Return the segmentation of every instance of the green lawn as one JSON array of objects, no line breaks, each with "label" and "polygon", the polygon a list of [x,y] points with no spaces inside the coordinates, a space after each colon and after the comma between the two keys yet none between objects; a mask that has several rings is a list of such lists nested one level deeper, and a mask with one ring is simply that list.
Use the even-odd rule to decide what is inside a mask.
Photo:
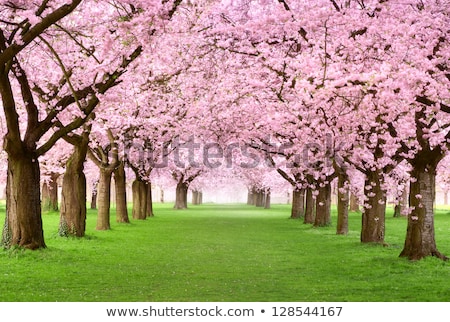
[{"label": "green lawn", "polygon": [[[189,210],[173,211],[170,204],[155,204],[156,217],[141,221],[133,220],[131,224],[117,224],[113,214],[111,231],[95,231],[96,213],[89,211],[87,237],[80,239],[58,237],[57,232],[59,213],[43,213],[47,249],[38,251],[10,250],[0,251],[0,301],[105,301],[109,302],[120,301],[190,301],[194,302],[215,301],[239,302],[318,301],[450,301],[450,264],[431,257],[415,263],[398,257],[403,245],[407,219],[387,217],[386,240],[388,247],[359,244],[361,214],[351,213],[349,236],[336,236],[335,226],[316,229],[297,220],[289,220],[289,205],[275,205],[269,211],[244,205],[213,205],[191,206]],[[450,210],[440,210],[436,216],[436,238],[439,250],[450,256]],[[1,224],[4,220],[4,208],[0,215]]]}]

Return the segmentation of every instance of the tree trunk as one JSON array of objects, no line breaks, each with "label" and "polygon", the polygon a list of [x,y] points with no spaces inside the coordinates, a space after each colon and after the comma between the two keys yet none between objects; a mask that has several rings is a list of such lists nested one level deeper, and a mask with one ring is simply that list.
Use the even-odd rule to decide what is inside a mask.
[{"label": "tree trunk", "polygon": [[316,214],[314,223],[314,227],[323,227],[331,225],[331,184],[327,183],[318,189],[319,192],[316,199]]},{"label": "tree trunk", "polygon": [[113,170],[111,169],[100,168],[100,172],[98,188],[98,201],[97,199],[98,206],[98,210],[96,230],[110,230],[110,212],[111,190],[111,184],[112,174]]},{"label": "tree trunk", "polygon": [[337,196],[338,194],[337,210],[338,214],[337,223],[337,228],[336,233],[339,234],[344,235],[348,234],[348,225],[349,203],[349,192],[348,187],[345,186],[348,181],[348,177],[346,173],[339,173],[338,178],[338,191]]},{"label": "tree trunk", "polygon": [[164,191],[162,188],[160,191],[160,202],[163,203],[164,203]]},{"label": "tree trunk", "polygon": [[382,188],[382,175],[381,171],[368,171],[366,174],[364,192],[366,199],[363,206],[361,236],[361,242],[366,243],[383,243],[385,234],[385,222],[386,200],[386,192]]},{"label": "tree trunk", "polygon": [[202,200],[203,194],[201,190],[195,190],[193,191],[192,192],[192,204],[199,205],[201,205],[202,204]]},{"label": "tree trunk", "polygon": [[39,163],[35,156],[27,153],[23,153],[15,156],[8,154],[7,187],[7,193],[6,216],[2,239],[2,243],[5,247],[18,246],[31,249],[45,248],[41,211],[40,180],[40,172]]},{"label": "tree trunk", "polygon": [[188,184],[185,182],[180,181],[177,185],[176,190],[176,198],[175,202],[174,209],[186,209],[187,207]]},{"label": "tree trunk", "polygon": [[93,190],[91,196],[91,205],[90,209],[95,210],[97,209],[97,199],[98,197],[97,190]]},{"label": "tree trunk", "polygon": [[448,205],[449,201],[448,203],[448,196],[449,192],[448,190],[444,190],[444,205]]},{"label": "tree trunk", "polygon": [[395,218],[399,218],[401,215],[401,205],[398,203],[397,202],[394,206],[394,212],[393,217]]},{"label": "tree trunk", "polygon": [[44,211],[50,211],[51,209],[50,189],[48,182],[44,182],[42,185],[42,190],[41,194],[42,198],[41,204],[43,212]]},{"label": "tree trunk", "polygon": [[307,188],[306,191],[305,210],[304,224],[314,224],[315,220],[315,201],[313,197],[312,190],[311,188]]},{"label": "tree trunk", "polygon": [[88,143],[88,136],[86,135],[81,144],[74,146],[74,150],[66,164],[66,169],[63,177],[62,190],[61,205],[59,229],[59,235],[64,236],[71,236],[82,237],[85,235],[86,221],[86,178],[84,172],[84,163],[86,158]]},{"label": "tree trunk", "polygon": [[149,183],[146,183],[147,193],[146,212],[146,216],[149,217],[154,217],[153,209],[152,188],[151,182],[147,182]]},{"label": "tree trunk", "polygon": [[252,191],[249,187],[248,189],[247,198],[247,205],[252,205],[253,200],[253,196]]},{"label": "tree trunk", "polygon": [[256,207],[264,207],[264,195],[263,190],[258,190],[256,194],[256,204],[255,202]]},{"label": "tree trunk", "polygon": [[290,219],[299,219],[304,217],[305,209],[305,189],[294,189],[292,195],[292,200],[291,215]]},{"label": "tree trunk", "polygon": [[91,193],[91,209],[96,210],[97,208],[98,187],[98,183],[97,181],[94,185],[94,186]]},{"label": "tree trunk", "polygon": [[116,221],[119,223],[129,223],[129,220],[127,204],[126,187],[126,178],[125,171],[124,162],[120,162],[118,167],[114,171],[114,178],[116,198]]},{"label": "tree trunk", "polygon": [[248,191],[247,204],[255,206],[257,202],[257,189],[255,187],[251,187]]},{"label": "tree trunk", "polygon": [[407,207],[408,203],[408,192],[406,188],[406,186],[402,191],[401,198],[402,199],[398,201],[394,208],[394,217],[401,217],[403,214],[403,209],[405,209]]},{"label": "tree trunk", "polygon": [[138,220],[145,220],[147,217],[147,189],[146,183],[142,179],[136,178],[133,182],[132,187],[133,199],[132,218]]},{"label": "tree trunk", "polygon": [[192,193],[192,204],[194,205],[198,205],[199,203],[199,191],[195,190],[193,190]]},{"label": "tree trunk", "polygon": [[266,189],[268,190],[265,193],[264,204],[264,208],[266,209],[270,209],[271,205],[271,194],[270,189]]},{"label": "tree trunk", "polygon": [[429,164],[422,164],[413,168],[411,175],[414,180],[411,180],[410,187],[409,204],[412,210],[408,217],[408,222],[406,238],[403,250],[399,256],[406,257],[411,260],[419,260],[428,256],[435,256],[441,259],[449,259],[437,250],[435,239],[434,220],[435,183],[436,171],[436,167]]},{"label": "tree trunk", "polygon": [[44,183],[42,187],[42,209],[48,211],[58,211],[58,185],[57,180],[59,176],[59,174],[55,173],[51,173],[49,178],[49,182],[48,183]]},{"label": "tree trunk", "polygon": [[359,207],[358,200],[357,196],[355,194],[351,193],[350,196],[350,207],[349,211],[352,212],[358,212],[360,211]]}]

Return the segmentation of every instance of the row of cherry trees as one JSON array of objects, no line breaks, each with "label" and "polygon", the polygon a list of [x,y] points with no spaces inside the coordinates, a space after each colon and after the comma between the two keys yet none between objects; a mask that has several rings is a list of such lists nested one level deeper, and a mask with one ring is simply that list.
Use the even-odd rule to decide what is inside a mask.
[{"label": "row of cherry trees", "polygon": [[297,1],[278,0],[194,1],[44,1],[39,5],[17,1],[2,1],[0,45],[0,88],[4,113],[5,150],[8,162],[7,193],[7,216],[3,233],[3,243],[35,249],[45,247],[40,206],[40,178],[53,183],[57,174],[63,173],[60,229],[63,234],[84,236],[86,214],[86,182],[97,176],[86,176],[84,166],[87,157],[98,167],[98,229],[109,229],[110,178],[116,178],[117,221],[128,222],[124,189],[127,171],[133,171],[133,218],[142,219],[151,214],[151,178],[155,175],[170,175],[177,183],[177,208],[186,208],[186,194],[190,184],[201,190],[201,176],[208,174],[209,181],[232,173],[266,196],[283,178],[293,189],[292,217],[303,216],[307,222],[322,227],[330,223],[331,181],[338,181],[338,233],[346,234],[350,193],[358,195],[362,206],[361,242],[384,243],[384,220],[388,193],[395,193],[400,199],[409,184],[408,229],[402,256],[415,260],[429,255],[446,259],[437,249],[434,234],[433,206],[437,171],[446,174],[448,167],[443,161],[450,144],[449,47],[449,4],[443,1],[335,0]]}]

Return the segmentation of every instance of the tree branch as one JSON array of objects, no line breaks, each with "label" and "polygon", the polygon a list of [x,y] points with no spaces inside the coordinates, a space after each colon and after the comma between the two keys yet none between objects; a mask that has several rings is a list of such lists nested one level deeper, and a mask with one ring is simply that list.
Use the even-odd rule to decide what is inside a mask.
[{"label": "tree branch", "polygon": [[16,79],[20,85],[22,98],[26,109],[27,115],[27,127],[25,135],[24,140],[27,146],[30,145],[30,146],[35,145],[36,141],[33,134],[33,130],[37,127],[39,121],[38,118],[38,108],[35,103],[31,88],[25,70],[21,66],[17,59],[14,57],[13,59],[12,70]]},{"label": "tree branch", "polygon": [[438,103],[432,100],[431,100],[424,96],[417,96],[416,99],[416,101],[427,106],[431,106],[434,105],[439,104],[441,111],[445,112],[446,113],[450,113],[450,106],[443,103]]},{"label": "tree branch", "polygon": [[21,38],[20,44],[16,43],[18,42],[12,44],[1,52],[0,53],[0,66],[7,64],[9,61],[41,34],[51,26],[63,18],[68,15],[80,4],[82,0],[74,0],[69,4],[65,4],[60,7],[46,16],[38,23],[24,33]]},{"label": "tree branch", "polygon": [[290,11],[290,7],[288,5],[285,0],[278,0],[279,3],[283,4],[284,7],[286,11]]},{"label": "tree branch", "polygon": [[[122,62],[118,68],[112,74],[107,74],[103,81],[92,86],[86,86],[83,90],[75,92],[79,100],[83,99],[90,95],[92,95],[85,107],[82,110],[86,116],[76,118],[66,126],[61,127],[52,135],[48,141],[38,148],[38,155],[41,155],[48,151],[58,140],[74,130],[80,127],[90,119],[95,108],[98,104],[99,100],[96,93],[104,94],[111,88],[119,83],[118,79],[126,72],[126,69],[130,63],[137,59],[142,52],[142,47],[138,46],[129,57],[123,57]],[[53,109],[40,124],[39,129],[39,137],[41,137],[52,127],[57,125],[55,119],[59,113],[71,104],[75,102],[73,95],[68,95],[57,102],[57,108]]]},{"label": "tree branch", "polygon": [[296,184],[295,180],[294,180],[283,170],[279,168],[277,168],[277,172],[286,180],[293,186],[294,186],[295,188]]}]

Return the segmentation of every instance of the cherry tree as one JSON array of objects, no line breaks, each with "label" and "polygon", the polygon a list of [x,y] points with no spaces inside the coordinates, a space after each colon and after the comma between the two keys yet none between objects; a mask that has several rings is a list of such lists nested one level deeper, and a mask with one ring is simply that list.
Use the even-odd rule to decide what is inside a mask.
[{"label": "cherry tree", "polygon": [[[7,128],[4,147],[8,155],[7,215],[3,236],[6,246],[17,245],[32,249],[45,247],[40,206],[40,172],[38,158],[50,150],[58,140],[84,125],[90,118],[101,97],[111,88],[118,84],[120,78],[126,71],[127,66],[141,54],[143,48],[138,42],[134,48],[122,40],[129,38],[129,30],[138,22],[130,20],[137,11],[144,9],[145,14],[139,15],[139,25],[150,26],[154,28],[139,28],[141,35],[135,38],[143,41],[161,26],[156,17],[167,18],[175,7],[172,2],[144,1],[132,5],[124,3],[129,13],[124,16],[108,3],[93,1],[73,1],[65,3],[61,1],[43,1],[41,5],[22,1],[2,1],[0,44],[0,89]],[[122,41],[116,50],[110,50],[115,40]],[[43,140],[48,132],[48,138]]]},{"label": "cherry tree", "polygon": [[[445,258],[435,249],[432,206],[435,168],[446,152],[448,135],[448,104],[448,33],[444,23],[448,20],[448,5],[437,1],[428,2],[392,3],[388,1],[317,1],[305,3],[281,1],[249,2],[228,2],[218,9],[213,37],[212,45],[241,56],[253,57],[253,67],[248,71],[262,82],[262,87],[271,89],[278,99],[264,100],[264,105],[279,112],[283,103],[289,106],[286,110],[298,109],[300,117],[291,122],[293,131],[306,125],[322,132],[329,126],[342,130],[351,142],[357,142],[343,157],[366,174],[362,241],[384,241],[384,216],[386,201],[386,189],[383,185],[383,177],[406,158],[412,167],[411,191],[431,187],[410,197],[410,206],[415,208],[409,217],[409,226],[403,256],[415,259],[430,255]],[[310,120],[302,116],[311,110],[318,115]],[[272,125],[283,124],[287,133],[287,124],[275,120]],[[427,203],[418,201],[426,194]],[[300,140],[302,135],[293,135],[292,139]],[[414,236],[422,236],[413,242]]]},{"label": "cherry tree", "polygon": [[[7,213],[2,241],[8,246],[13,245],[18,245],[33,249],[45,247],[42,226],[40,199],[40,172],[37,158],[49,150],[57,136],[62,136],[68,129],[63,127],[53,139],[38,147],[37,144],[41,137],[54,126],[54,118],[59,114],[56,110],[50,111],[49,116],[43,120],[39,121],[39,109],[32,92],[32,87],[27,74],[20,55],[36,41],[50,27],[74,11],[81,1],[75,1],[59,6],[47,7],[47,1],[39,6],[20,3],[2,1],[2,29],[0,35],[0,89],[7,126],[7,132],[4,146],[8,156]],[[18,112],[20,95],[22,99],[27,117],[25,135],[22,136],[20,116]],[[84,120],[80,116],[71,126],[76,126]],[[20,90],[19,94],[15,93],[17,86],[14,82],[18,83]],[[62,109],[66,107],[62,101],[58,106]]]}]

